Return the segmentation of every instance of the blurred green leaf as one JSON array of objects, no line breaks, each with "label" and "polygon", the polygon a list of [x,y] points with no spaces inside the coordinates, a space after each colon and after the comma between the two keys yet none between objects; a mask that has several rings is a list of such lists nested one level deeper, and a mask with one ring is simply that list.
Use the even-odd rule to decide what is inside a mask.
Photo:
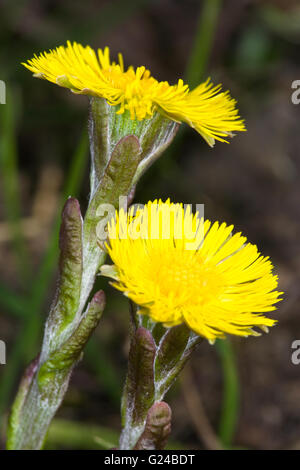
[{"label": "blurred green leaf", "polygon": [[265,65],[269,63],[272,58],[272,48],[273,46],[271,37],[266,30],[259,25],[255,24],[249,26],[244,29],[242,34],[236,51],[235,60],[238,70],[241,72],[254,75],[255,77],[259,74],[262,74],[265,68]]},{"label": "blurred green leaf", "polygon": [[299,4],[292,8],[284,10],[273,5],[262,5],[259,10],[260,16],[269,29],[273,32],[279,35],[285,39],[289,41],[294,42],[298,44],[300,43],[300,8]]}]

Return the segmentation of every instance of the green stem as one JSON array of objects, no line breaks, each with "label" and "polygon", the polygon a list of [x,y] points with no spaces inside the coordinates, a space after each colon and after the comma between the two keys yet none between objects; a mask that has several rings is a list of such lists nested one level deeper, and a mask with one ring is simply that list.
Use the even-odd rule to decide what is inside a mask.
[{"label": "green stem", "polygon": [[191,88],[197,86],[203,78],[210,57],[217,24],[222,4],[222,0],[204,0],[203,7],[199,19],[198,25],[191,54],[190,55],[185,76],[186,80]]},{"label": "green stem", "polygon": [[[222,0],[205,0],[203,6],[199,19],[197,30],[192,51],[188,63],[186,73],[186,80],[192,88],[194,87],[203,79],[210,57],[217,25],[223,4]],[[220,357],[223,371],[224,389],[223,403],[220,424],[220,438],[225,445],[230,445],[235,432],[236,425],[239,406],[239,385],[238,372],[236,367],[234,351],[229,340],[217,342],[217,347]]]},{"label": "green stem", "polygon": [[222,408],[219,426],[219,435],[222,442],[228,448],[232,443],[233,438],[236,430],[239,412],[239,406],[240,390],[238,373],[234,351],[231,341],[227,339],[225,340],[218,340],[216,343],[217,350],[220,356],[223,372],[223,399]]},{"label": "green stem", "polygon": [[[205,0],[200,14],[192,51],[189,58],[185,75],[185,79],[192,89],[203,79],[210,57],[216,28],[223,3],[222,0]],[[221,361],[223,373],[224,385],[224,391],[222,413],[220,423],[220,437],[225,445],[230,445],[235,431],[239,406],[239,385],[238,372],[236,368],[234,352],[229,341],[218,341],[217,346]],[[174,166],[174,150],[178,152],[182,146],[186,127],[182,126],[179,131],[176,146],[169,150],[162,163],[166,167],[167,165],[170,174],[170,159],[173,158],[172,167]]]}]

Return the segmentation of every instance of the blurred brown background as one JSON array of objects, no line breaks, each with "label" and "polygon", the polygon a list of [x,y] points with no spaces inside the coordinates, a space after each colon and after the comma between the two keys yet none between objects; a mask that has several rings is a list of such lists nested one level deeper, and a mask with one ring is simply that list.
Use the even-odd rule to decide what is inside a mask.
[{"label": "blurred brown background", "polygon": [[[195,131],[186,127],[169,150],[142,179],[137,190],[136,201],[142,202],[159,197],[187,203],[204,203],[206,218],[232,223],[273,260],[285,297],[275,314],[279,324],[263,338],[233,339],[225,352],[204,342],[195,355],[181,382],[169,393],[168,400],[174,410],[172,439],[178,447],[194,448],[237,447],[256,449],[300,448],[300,367],[291,363],[291,343],[300,337],[299,301],[300,261],[299,241],[300,207],[299,173],[300,169],[300,107],[291,103],[292,82],[300,78],[300,6],[298,0],[206,0],[161,0],[95,1],[16,0],[0,2],[0,79],[7,83],[7,105],[0,105],[0,336],[7,344],[7,365],[0,365],[0,404],[2,439],[5,432],[5,419],[23,369],[39,350],[43,324],[55,289],[58,218],[63,199],[70,194],[79,198],[83,212],[87,203],[89,187],[89,167],[86,142],[87,98],[74,95],[64,89],[33,78],[19,63],[36,53],[63,44],[69,39],[96,47],[110,46],[112,57],[121,50],[127,65],[146,65],[156,78],[174,83],[183,76],[197,83],[209,75],[215,83],[221,82],[237,100],[241,114],[246,120],[248,132],[237,135],[229,145],[218,143],[211,150]],[[128,309],[126,300],[108,286],[106,280],[98,280],[98,287],[104,287],[109,297],[107,310],[83,360],[75,372],[63,406],[49,435],[48,448],[104,448],[105,442],[113,443],[120,428],[119,407],[121,388],[126,372]],[[203,48],[197,49],[199,37],[203,42]]]}]

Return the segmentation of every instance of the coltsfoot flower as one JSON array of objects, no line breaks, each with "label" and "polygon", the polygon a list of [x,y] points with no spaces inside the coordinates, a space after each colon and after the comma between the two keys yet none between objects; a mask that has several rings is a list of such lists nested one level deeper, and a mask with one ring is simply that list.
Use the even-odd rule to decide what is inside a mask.
[{"label": "coltsfoot flower", "polygon": [[169,201],[159,201],[150,202],[134,214],[132,210],[127,214],[122,208],[109,224],[107,250],[115,266],[103,266],[101,274],[114,278],[113,285],[139,306],[139,313],[149,315],[155,322],[161,322],[168,327],[185,322],[191,330],[212,341],[218,337],[223,337],[225,333],[246,336],[260,334],[252,327],[257,327],[267,332],[269,327],[275,324],[275,320],[266,317],[262,314],[273,310],[282,293],[277,291],[277,277],[272,272],[273,267],[270,260],[259,253],[256,246],[246,242],[246,238],[239,233],[232,234],[233,226],[201,219],[197,213],[193,214],[188,206],[187,210],[180,204],[174,204]]},{"label": "coltsfoot flower", "polygon": [[181,78],[176,85],[171,85],[166,81],[158,82],[143,65],[135,69],[131,66],[125,69],[122,55],[118,54],[118,63],[110,61],[109,48],[94,50],[90,47],[75,43],[67,42],[67,46],[60,46],[55,49],[36,56],[23,65],[31,71],[38,77],[68,88],[75,93],[85,94],[106,99],[110,106],[118,106],[118,114],[129,112],[131,119],[143,120],[151,117],[157,111],[175,122],[185,122],[199,132],[209,145],[213,146],[216,139],[223,142],[236,131],[244,131],[245,127],[235,106],[236,101],[230,97],[229,92],[221,92],[221,85],[215,86],[208,80],[191,91]]}]

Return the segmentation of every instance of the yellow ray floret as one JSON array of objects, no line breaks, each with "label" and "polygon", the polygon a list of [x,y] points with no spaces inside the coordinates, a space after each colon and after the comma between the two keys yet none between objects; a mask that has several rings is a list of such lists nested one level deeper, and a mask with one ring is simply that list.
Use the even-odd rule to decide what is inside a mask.
[{"label": "yellow ray floret", "polygon": [[277,277],[272,272],[273,267],[269,258],[262,256],[255,245],[246,242],[246,238],[239,233],[232,234],[233,227],[201,219],[198,213],[194,214],[180,204],[174,204],[169,201],[150,202],[134,214],[132,210],[128,215],[122,208],[108,226],[109,239],[107,246],[108,252],[114,264],[114,267],[104,266],[101,273],[114,279],[113,285],[140,306],[139,313],[148,315],[155,321],[170,326],[185,323],[196,333],[210,340],[224,336],[225,333],[243,336],[259,334],[251,328],[257,327],[265,331],[276,322],[262,314],[274,310],[281,294],[277,289]]},{"label": "yellow ray floret", "polygon": [[111,106],[118,106],[118,113],[122,114],[128,109],[131,118],[140,120],[149,118],[157,111],[171,119],[177,122],[185,122],[197,130],[210,145],[214,144],[215,139],[225,142],[227,137],[232,135],[234,131],[244,131],[245,127],[235,106],[236,101],[230,97],[229,92],[222,92],[220,85],[214,86],[209,79],[191,91],[181,78],[176,85],[171,85],[166,81],[160,82],[151,76],[150,71],[143,66],[137,67],[136,71],[131,65],[125,71],[122,55],[118,55],[118,63],[110,61],[109,48],[95,50],[88,46],[84,47],[80,44],[67,42],[67,46],[60,46],[55,49],[36,56],[23,65],[31,71],[38,77],[68,88],[75,92],[105,98]]}]

